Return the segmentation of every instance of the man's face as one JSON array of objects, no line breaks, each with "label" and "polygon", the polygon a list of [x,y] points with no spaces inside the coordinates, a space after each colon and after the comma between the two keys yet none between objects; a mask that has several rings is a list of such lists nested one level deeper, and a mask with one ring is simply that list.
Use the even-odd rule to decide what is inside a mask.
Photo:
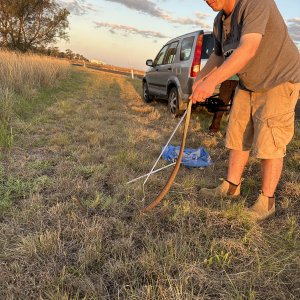
[{"label": "man's face", "polygon": [[206,0],[206,3],[215,11],[219,11],[223,9],[225,4],[227,0]]}]

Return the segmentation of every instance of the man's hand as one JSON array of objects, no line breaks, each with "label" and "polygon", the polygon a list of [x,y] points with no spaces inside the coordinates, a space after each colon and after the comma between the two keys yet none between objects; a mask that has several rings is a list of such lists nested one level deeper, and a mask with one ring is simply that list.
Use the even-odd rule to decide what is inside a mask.
[{"label": "man's hand", "polygon": [[203,102],[208,98],[213,95],[214,92],[217,85],[210,80],[208,79],[206,80],[199,80],[196,82],[194,84],[192,88],[192,94],[190,97],[190,99],[193,103],[194,104],[198,102]]}]

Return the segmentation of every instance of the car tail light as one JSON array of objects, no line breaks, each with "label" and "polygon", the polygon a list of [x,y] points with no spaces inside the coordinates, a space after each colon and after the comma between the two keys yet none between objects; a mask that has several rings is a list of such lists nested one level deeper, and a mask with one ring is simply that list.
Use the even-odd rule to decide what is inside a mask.
[{"label": "car tail light", "polygon": [[203,34],[200,34],[197,39],[197,42],[195,51],[192,65],[191,69],[191,73],[190,76],[192,77],[196,77],[200,70],[200,63],[202,50],[203,38]]}]

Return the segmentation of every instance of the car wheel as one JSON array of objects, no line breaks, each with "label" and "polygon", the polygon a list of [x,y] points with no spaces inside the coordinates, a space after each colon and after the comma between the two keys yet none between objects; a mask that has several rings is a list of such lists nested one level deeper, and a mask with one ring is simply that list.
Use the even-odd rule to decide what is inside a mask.
[{"label": "car wheel", "polygon": [[149,103],[153,100],[153,96],[150,95],[147,82],[144,81],[143,84],[143,99],[145,103]]},{"label": "car wheel", "polygon": [[169,94],[168,101],[168,107],[171,114],[176,117],[182,115],[183,111],[179,110],[179,98],[178,91],[176,87],[173,87],[170,92]]}]

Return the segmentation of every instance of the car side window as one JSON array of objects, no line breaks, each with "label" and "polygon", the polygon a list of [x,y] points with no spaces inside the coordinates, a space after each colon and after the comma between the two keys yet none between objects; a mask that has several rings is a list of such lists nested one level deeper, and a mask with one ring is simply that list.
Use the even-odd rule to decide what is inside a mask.
[{"label": "car side window", "polygon": [[173,42],[168,49],[164,60],[164,64],[172,64],[174,61],[176,54],[177,50],[178,42]]},{"label": "car side window", "polygon": [[182,42],[180,53],[180,60],[182,61],[186,61],[190,59],[193,46],[194,41],[194,37],[192,36],[190,37],[184,38]]},{"label": "car side window", "polygon": [[162,65],[166,54],[167,50],[169,47],[169,45],[167,45],[163,47],[156,57],[154,61],[154,65]]},{"label": "car side window", "polygon": [[214,39],[212,34],[205,34],[203,38],[203,43],[202,50],[201,59],[208,59],[211,54],[214,50]]}]

